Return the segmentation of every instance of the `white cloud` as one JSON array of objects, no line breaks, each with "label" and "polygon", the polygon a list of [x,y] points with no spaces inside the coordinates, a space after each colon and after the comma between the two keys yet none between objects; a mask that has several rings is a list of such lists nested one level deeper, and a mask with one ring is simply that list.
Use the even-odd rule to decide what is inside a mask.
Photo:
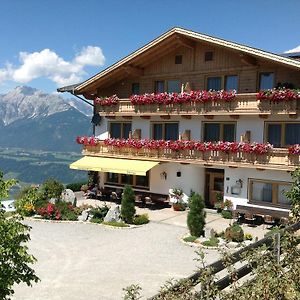
[{"label": "white cloud", "polygon": [[81,65],[99,66],[104,64],[105,58],[102,51],[100,47],[86,46],[88,47],[84,47],[80,53],[75,57],[75,62]]},{"label": "white cloud", "polygon": [[67,61],[60,57],[53,51],[49,49],[44,49],[39,52],[27,53],[29,52],[20,52],[19,55],[20,66],[13,66],[10,64],[6,64],[5,68],[0,68],[0,82],[11,80],[20,83],[27,83],[33,80],[41,77],[50,79],[58,85],[66,85],[80,82],[85,72],[84,68],[87,66],[101,66],[105,63],[105,58],[100,47],[86,46],[71,61]]},{"label": "white cloud", "polygon": [[292,49],[286,51],[283,53],[289,53],[300,52],[300,45]]}]

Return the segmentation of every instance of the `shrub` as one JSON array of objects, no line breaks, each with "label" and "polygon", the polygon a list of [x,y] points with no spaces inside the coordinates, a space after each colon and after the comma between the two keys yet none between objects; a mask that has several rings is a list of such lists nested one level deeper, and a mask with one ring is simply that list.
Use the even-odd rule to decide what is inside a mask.
[{"label": "shrub", "polygon": [[141,225],[149,223],[149,218],[148,214],[143,214],[141,215],[136,215],[133,220],[133,224],[137,225]]},{"label": "shrub", "polygon": [[30,216],[34,214],[35,212],[35,205],[39,198],[39,194],[37,188],[35,187],[26,187],[19,193],[18,197],[15,201],[15,205],[17,212],[23,216]]},{"label": "shrub", "polygon": [[127,185],[124,190],[121,203],[121,216],[125,223],[131,224],[133,223],[133,219],[136,211],[135,208],[135,198],[133,189],[129,186]]},{"label": "shrub", "polygon": [[281,233],[282,232],[282,228],[278,227],[279,226],[275,226],[273,227],[264,235],[265,237],[270,236],[277,233]]},{"label": "shrub", "polygon": [[219,243],[219,241],[217,237],[211,237],[210,239],[203,242],[202,241],[202,245],[209,247],[217,247]]},{"label": "shrub", "polygon": [[219,237],[223,239],[224,239],[225,235],[224,231],[222,231],[220,232],[215,234],[215,237]]},{"label": "shrub", "polygon": [[47,180],[42,184],[41,189],[41,195],[42,199],[47,200],[52,199],[50,198],[60,199],[62,191],[64,190],[64,188],[63,184],[56,180],[57,179],[49,179]]},{"label": "shrub", "polygon": [[91,213],[92,217],[91,221],[97,223],[98,223],[102,222],[104,218],[109,210],[109,207],[107,205],[103,205],[105,206],[94,208],[93,207],[90,211],[90,215]]},{"label": "shrub", "polygon": [[253,238],[253,235],[249,233],[245,233],[244,236],[244,240],[250,240],[250,242]]},{"label": "shrub", "polygon": [[55,206],[58,211],[60,212],[61,216],[61,220],[77,221],[78,219],[78,215],[79,215],[74,206],[70,203],[65,202],[61,201],[57,201]]},{"label": "shrub", "polygon": [[61,215],[59,211],[55,206],[54,204],[50,203],[49,203],[44,207],[42,207],[37,210],[37,213],[42,216],[42,218],[54,220],[59,220],[61,219]]},{"label": "shrub", "polygon": [[75,192],[80,191],[81,191],[81,188],[82,186],[88,184],[85,182],[78,182],[74,183],[71,183],[66,185],[66,189],[70,189]]},{"label": "shrub", "polygon": [[193,242],[199,237],[194,236],[190,236],[192,235],[185,237],[183,240],[186,242]]},{"label": "shrub", "polygon": [[232,211],[226,210],[222,210],[221,214],[223,218],[228,219],[232,219]]},{"label": "shrub", "polygon": [[244,233],[242,227],[237,224],[234,224],[226,228],[225,233],[225,239],[229,241],[238,242],[242,242],[244,239]]},{"label": "shrub", "polygon": [[205,218],[206,214],[204,210],[204,201],[202,197],[198,194],[196,193],[194,194],[193,194],[190,200],[190,210],[187,217],[187,224],[191,235],[199,237],[203,234],[203,230],[205,225]]}]

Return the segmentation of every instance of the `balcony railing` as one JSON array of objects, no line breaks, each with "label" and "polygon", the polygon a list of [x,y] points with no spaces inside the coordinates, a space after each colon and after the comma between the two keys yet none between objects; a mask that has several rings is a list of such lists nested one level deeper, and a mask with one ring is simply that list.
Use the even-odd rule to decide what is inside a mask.
[{"label": "balcony railing", "polygon": [[148,149],[144,148],[140,149],[136,149],[123,147],[119,148],[118,147],[105,145],[104,141],[100,141],[96,146],[84,146],[83,151],[84,155],[133,159],[158,161],[159,162],[176,162],[184,164],[192,164],[208,166],[225,166],[234,168],[237,167],[254,168],[262,170],[267,169],[291,171],[300,165],[299,159],[299,155],[293,155],[289,154],[288,149],[278,148],[271,149],[267,154],[258,154],[241,152],[231,153],[225,153],[221,151],[213,150],[204,152],[196,150],[188,150],[154,149]]},{"label": "balcony railing", "polygon": [[158,104],[134,105],[131,103],[130,99],[119,99],[117,105],[106,106],[96,105],[97,110],[102,115],[108,116],[111,115],[115,116],[119,115],[124,116],[132,116],[136,114],[141,115],[185,115],[238,115],[278,114],[296,114],[298,107],[298,100],[286,101],[282,101],[256,100],[256,93],[245,93],[243,94],[237,94],[234,100],[228,101],[208,101],[204,103],[193,103],[160,105]]}]

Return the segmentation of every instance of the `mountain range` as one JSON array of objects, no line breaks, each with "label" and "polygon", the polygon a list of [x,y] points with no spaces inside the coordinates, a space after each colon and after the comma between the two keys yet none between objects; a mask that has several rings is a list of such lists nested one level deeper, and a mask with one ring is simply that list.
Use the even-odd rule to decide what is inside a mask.
[{"label": "mountain range", "polygon": [[80,152],[80,148],[75,142],[76,135],[92,135],[92,130],[91,117],[86,114],[92,115],[92,107],[80,102],[76,99],[65,99],[58,94],[48,94],[34,88],[26,86],[20,86],[5,94],[0,95],[0,147],[5,148],[16,148],[63,152]]}]

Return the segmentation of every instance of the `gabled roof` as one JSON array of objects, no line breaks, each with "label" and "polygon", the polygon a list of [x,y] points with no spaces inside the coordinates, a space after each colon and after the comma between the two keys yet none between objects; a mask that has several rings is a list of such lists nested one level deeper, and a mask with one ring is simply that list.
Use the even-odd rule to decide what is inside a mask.
[{"label": "gabled roof", "polygon": [[181,36],[184,38],[205,42],[218,46],[225,47],[229,49],[239,51],[246,54],[259,58],[265,59],[274,62],[282,64],[289,67],[296,68],[300,70],[300,61],[295,60],[288,57],[284,57],[280,55],[265,51],[255,48],[233,42],[218,38],[203,34],[177,27],[175,27],[155,39],[139,49],[92,77],[81,83],[75,86],[74,91],[77,94],[79,94],[86,91],[88,86],[93,85],[97,82],[101,82],[102,79],[116,71],[120,68],[124,66],[129,65],[136,59],[141,56],[148,51],[167,40],[173,36]]}]

